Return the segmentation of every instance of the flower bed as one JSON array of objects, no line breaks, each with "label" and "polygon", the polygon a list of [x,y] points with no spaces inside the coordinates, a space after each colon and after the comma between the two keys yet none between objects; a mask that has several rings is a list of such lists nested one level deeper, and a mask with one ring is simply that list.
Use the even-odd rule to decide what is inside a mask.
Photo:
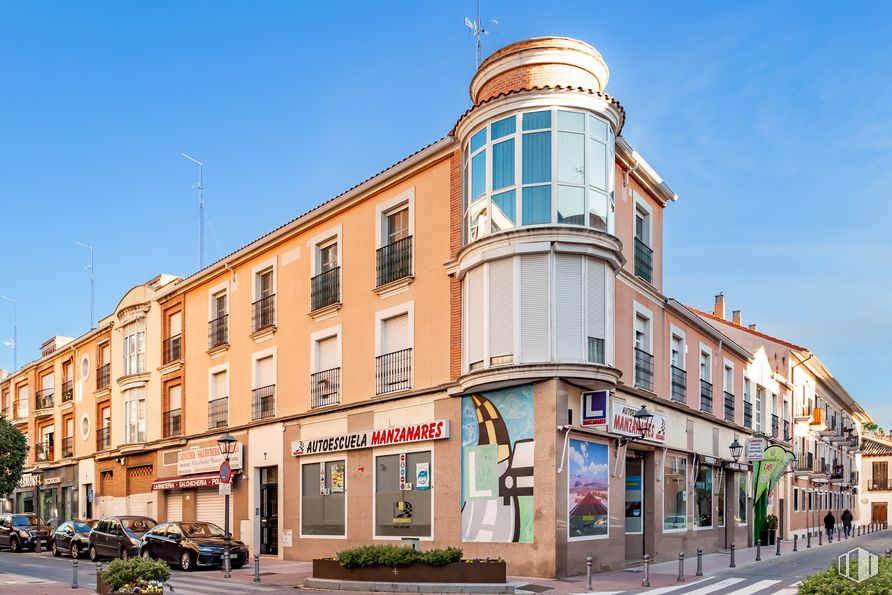
[{"label": "flower bed", "polygon": [[163,593],[165,582],[170,576],[170,570],[166,563],[156,560],[136,557],[125,560],[121,559],[112,561],[107,568],[100,571],[97,575],[97,592],[101,595],[110,595],[118,593]]},{"label": "flower bed", "polygon": [[461,560],[461,549],[453,548],[420,552],[409,546],[368,546],[339,552],[337,558],[313,559],[313,578],[348,581],[445,583],[506,583],[506,563],[502,560]]}]

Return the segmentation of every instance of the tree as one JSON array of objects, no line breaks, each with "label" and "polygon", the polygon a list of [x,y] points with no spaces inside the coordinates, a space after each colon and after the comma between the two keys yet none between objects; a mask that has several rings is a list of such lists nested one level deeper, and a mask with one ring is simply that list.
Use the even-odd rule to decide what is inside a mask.
[{"label": "tree", "polygon": [[0,495],[6,495],[12,493],[20,481],[27,458],[28,446],[25,436],[5,417],[0,416]]},{"label": "tree", "polygon": [[877,424],[873,422],[869,422],[862,426],[862,431],[865,435],[869,436],[884,437],[885,433],[884,429]]}]

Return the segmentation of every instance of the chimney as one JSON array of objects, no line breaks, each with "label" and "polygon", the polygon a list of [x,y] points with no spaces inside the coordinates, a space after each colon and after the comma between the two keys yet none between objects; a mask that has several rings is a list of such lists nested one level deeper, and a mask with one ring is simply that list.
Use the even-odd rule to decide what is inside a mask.
[{"label": "chimney", "polygon": [[755,331],[757,330],[757,326],[754,322],[753,324],[749,324],[748,327],[751,330]]},{"label": "chimney", "polygon": [[715,296],[715,300],[714,309],[713,315],[721,319],[725,319],[725,308],[724,297],[723,293],[720,293]]},{"label": "chimney", "polygon": [[735,325],[742,326],[742,317],[741,310],[734,310],[732,313],[732,321]]}]

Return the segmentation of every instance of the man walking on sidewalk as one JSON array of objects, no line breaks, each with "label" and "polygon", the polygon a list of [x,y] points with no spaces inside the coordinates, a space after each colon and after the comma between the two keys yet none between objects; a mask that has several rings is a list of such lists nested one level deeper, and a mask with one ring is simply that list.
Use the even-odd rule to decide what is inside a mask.
[{"label": "man walking on sidewalk", "polygon": [[827,515],[825,516],[823,520],[829,543],[832,543],[833,538],[833,534],[835,526],[836,520],[832,512],[828,511]]},{"label": "man walking on sidewalk", "polygon": [[843,525],[845,536],[848,537],[850,536],[852,526],[853,516],[850,510],[846,509],[841,516],[841,521]]}]

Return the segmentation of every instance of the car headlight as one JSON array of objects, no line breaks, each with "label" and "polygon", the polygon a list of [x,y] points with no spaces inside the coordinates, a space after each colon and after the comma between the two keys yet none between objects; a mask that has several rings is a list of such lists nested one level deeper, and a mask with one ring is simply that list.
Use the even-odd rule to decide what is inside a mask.
[{"label": "car headlight", "polygon": [[203,553],[214,553],[215,550],[212,547],[200,546],[199,551]]},{"label": "car headlight", "polygon": [[25,538],[29,538],[30,536],[29,532],[25,530],[18,530],[18,532],[20,536]]},{"label": "car headlight", "polygon": [[130,540],[133,545],[137,546],[141,543],[139,539],[134,537],[130,537]]}]

